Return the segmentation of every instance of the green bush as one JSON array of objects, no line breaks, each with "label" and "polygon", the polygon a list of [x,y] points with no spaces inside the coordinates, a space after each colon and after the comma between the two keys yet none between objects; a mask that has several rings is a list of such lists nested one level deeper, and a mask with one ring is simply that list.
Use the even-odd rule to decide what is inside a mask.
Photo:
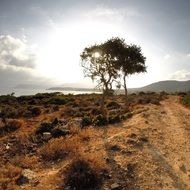
[{"label": "green bush", "polygon": [[102,126],[107,124],[108,122],[106,117],[101,114],[97,115],[93,120],[93,124],[96,126]]},{"label": "green bush", "polygon": [[36,117],[34,116],[39,116],[41,114],[41,110],[40,107],[32,107],[28,110],[30,110],[32,115],[32,116]]},{"label": "green bush", "polygon": [[82,124],[82,127],[88,126],[92,124],[92,121],[90,117],[86,116],[85,115],[82,119],[81,126]]},{"label": "green bush", "polygon": [[49,99],[48,99],[47,103],[52,104],[59,105],[63,105],[67,103],[67,102],[66,98],[62,96],[57,96],[59,97],[53,97]]},{"label": "green bush", "polygon": [[108,117],[108,122],[111,124],[113,124],[121,122],[121,118],[120,115],[112,115]]},{"label": "green bush", "polygon": [[187,94],[187,95],[181,98],[181,103],[186,106],[190,106],[190,93]]},{"label": "green bush", "polygon": [[117,109],[121,107],[117,102],[113,101],[112,101],[108,103],[106,107],[110,109]]},{"label": "green bush", "polygon": [[121,119],[124,120],[131,118],[133,115],[133,113],[129,112],[121,116]]},{"label": "green bush", "polygon": [[53,123],[51,123],[44,122],[40,124],[39,128],[37,128],[36,133],[37,134],[43,134],[45,132],[49,132],[53,129],[54,125],[51,124]]}]

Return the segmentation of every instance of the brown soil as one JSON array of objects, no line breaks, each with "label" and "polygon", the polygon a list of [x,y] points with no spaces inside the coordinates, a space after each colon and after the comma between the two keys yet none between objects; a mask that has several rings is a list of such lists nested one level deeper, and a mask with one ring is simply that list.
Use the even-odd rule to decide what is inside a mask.
[{"label": "brown soil", "polygon": [[[83,151],[95,156],[95,155],[102,154],[102,159],[106,160],[109,170],[109,175],[105,178],[102,190],[109,190],[112,184],[116,183],[119,185],[119,189],[130,190],[190,190],[190,110],[182,106],[179,102],[179,97],[175,96],[169,96],[169,98],[162,101],[160,105],[147,104],[139,106],[136,114],[130,119],[122,123],[94,129],[89,142],[87,141]],[[50,164],[46,166],[39,162],[34,169],[34,170],[40,183],[35,186],[29,184],[23,185],[21,189],[29,190],[34,189],[40,190],[43,189],[54,190],[59,189],[60,177],[60,172],[69,162],[69,158],[60,162]],[[36,126],[37,120],[32,124]],[[40,116],[38,119],[43,120]],[[96,130],[95,135],[94,130]]]},{"label": "brown soil", "polygon": [[[163,101],[160,106],[149,105],[145,106],[147,109],[141,113],[134,116],[131,120],[124,123],[117,132],[112,133],[112,127],[106,129],[106,143],[116,144],[121,147],[122,151],[116,154],[109,151],[110,159],[114,158],[117,162],[112,165],[115,177],[116,177],[118,182],[123,184],[124,189],[128,189],[128,184],[130,189],[135,189],[148,190],[152,189],[157,190],[190,190],[190,121],[190,110],[185,108],[181,105],[179,103],[178,97],[173,96]],[[126,164],[130,163],[134,168],[133,175],[131,179],[123,172],[126,168]],[[125,153],[121,154],[121,152]]]}]

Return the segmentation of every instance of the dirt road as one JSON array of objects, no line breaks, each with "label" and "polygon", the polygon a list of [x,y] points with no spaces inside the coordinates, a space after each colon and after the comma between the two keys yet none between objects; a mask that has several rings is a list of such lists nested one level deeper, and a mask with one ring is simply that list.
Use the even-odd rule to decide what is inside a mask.
[{"label": "dirt road", "polygon": [[[108,128],[106,132],[107,136],[107,146],[116,145],[120,147],[122,151],[112,150],[108,150],[110,159],[115,160],[111,165],[114,170],[113,175],[118,183],[122,184],[123,189],[129,189],[152,190],[150,189],[159,190],[190,190],[190,110],[179,104],[179,97],[172,96],[162,102],[160,106],[152,105],[143,106],[141,111],[133,117],[130,121],[126,121],[122,126],[118,126],[118,132],[114,131],[113,127]],[[129,171],[129,163],[130,163],[134,171]],[[125,175],[123,171],[128,171]],[[128,175],[132,172],[131,176]]]}]

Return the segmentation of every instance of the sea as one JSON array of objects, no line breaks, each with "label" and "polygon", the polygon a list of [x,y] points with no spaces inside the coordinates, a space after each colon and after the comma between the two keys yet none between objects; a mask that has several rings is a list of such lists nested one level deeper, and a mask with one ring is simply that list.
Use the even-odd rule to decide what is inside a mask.
[{"label": "sea", "polygon": [[74,90],[76,91],[72,90],[74,91],[60,90],[56,91],[52,90],[40,89],[22,89],[18,88],[20,89],[15,88],[11,89],[10,88],[8,89],[0,89],[0,95],[9,95],[13,93],[15,94],[13,95],[17,97],[20,96],[34,95],[38,93],[48,93],[59,92],[65,94],[65,95],[70,94],[76,95],[79,94],[88,94],[97,93],[97,94],[101,92],[84,91],[80,91]]}]

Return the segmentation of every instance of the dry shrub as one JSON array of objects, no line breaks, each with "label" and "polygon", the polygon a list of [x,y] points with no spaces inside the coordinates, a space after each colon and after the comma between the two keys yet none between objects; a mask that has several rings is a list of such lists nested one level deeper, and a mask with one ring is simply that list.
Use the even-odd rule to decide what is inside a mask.
[{"label": "dry shrub", "polygon": [[77,158],[73,159],[73,160],[64,173],[64,184],[63,188],[64,190],[64,186],[70,186],[71,188],[72,189],[81,190],[85,190],[92,189],[90,190],[96,189],[100,189],[102,182],[102,174],[107,173],[107,167],[103,159],[103,157],[97,157],[93,155],[88,154],[84,154],[82,155],[81,155]]},{"label": "dry shrub", "polygon": [[8,120],[7,125],[6,123],[7,127],[9,127],[11,129],[17,129],[23,126],[24,124],[23,120],[19,120],[13,119],[12,120]]},{"label": "dry shrub", "polygon": [[14,157],[13,161],[10,163],[12,163],[23,168],[27,168],[25,169],[29,168],[32,169],[36,167],[38,163],[39,160],[37,156],[30,156],[26,155],[25,157],[21,156],[18,156]]},{"label": "dry shrub", "polygon": [[94,138],[94,136],[96,132],[94,128],[93,127],[89,127],[87,128],[81,129],[78,131],[78,135],[82,142],[83,141],[89,141],[93,136]]},{"label": "dry shrub", "polygon": [[82,142],[87,141],[88,141],[93,137],[94,137],[97,131],[97,129],[92,128],[94,127],[82,128],[83,129],[76,127],[71,127],[73,126],[69,127],[69,129],[72,135],[74,136],[78,136],[78,137]]},{"label": "dry shrub", "polygon": [[79,137],[75,136],[71,137],[66,137],[68,138],[62,137],[58,138],[50,140],[50,141],[41,148],[40,147],[39,154],[44,161],[56,161],[62,159],[68,155],[71,154],[75,154],[82,146],[80,145],[80,141]]},{"label": "dry shrub", "polygon": [[32,143],[30,139],[30,135],[29,135],[26,133],[19,133],[19,136],[18,134],[16,142],[14,146],[12,146],[11,151],[17,155],[29,153],[31,151]]},{"label": "dry shrub", "polygon": [[0,127],[0,135],[4,135],[8,133],[16,131],[18,129],[23,126],[23,122],[22,120],[10,119],[11,120],[6,120],[5,124]]},{"label": "dry shrub", "polygon": [[18,188],[15,186],[15,182],[21,174],[22,170],[22,169],[10,164],[8,164],[6,165],[2,167],[1,166],[0,173],[0,189],[5,190],[14,190],[12,189],[16,190]]}]

